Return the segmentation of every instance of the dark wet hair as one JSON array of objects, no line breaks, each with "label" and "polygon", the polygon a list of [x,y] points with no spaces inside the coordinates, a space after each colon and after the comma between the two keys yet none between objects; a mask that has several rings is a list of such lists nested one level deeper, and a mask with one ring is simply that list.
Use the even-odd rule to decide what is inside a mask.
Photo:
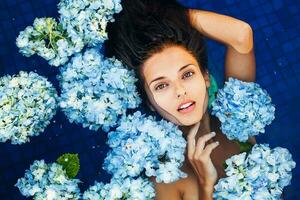
[{"label": "dark wet hair", "polygon": [[137,87],[142,99],[146,100],[147,96],[144,90],[144,81],[140,71],[143,64],[151,55],[160,52],[166,47],[173,45],[177,45],[183,47],[191,53],[199,63],[202,73],[204,73],[207,69],[208,61],[205,42],[203,36],[195,29],[191,25],[188,16],[188,9],[184,7],[174,0],[122,0],[122,4],[123,10],[119,13],[114,15],[115,21],[107,25],[108,39],[104,44],[105,54],[108,58],[114,56],[130,68],[134,69],[140,81]]}]

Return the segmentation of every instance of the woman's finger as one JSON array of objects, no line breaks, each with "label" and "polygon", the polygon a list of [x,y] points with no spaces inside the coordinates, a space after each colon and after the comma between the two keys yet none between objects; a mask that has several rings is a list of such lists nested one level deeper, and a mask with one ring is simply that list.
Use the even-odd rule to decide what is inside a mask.
[{"label": "woman's finger", "polygon": [[194,155],[196,158],[200,156],[201,155],[205,145],[205,143],[215,136],[216,134],[215,132],[211,132],[211,133],[205,135],[200,137],[199,139],[198,137],[198,140],[195,149],[196,147],[195,151],[195,155]]},{"label": "woman's finger", "polygon": [[212,151],[218,146],[219,146],[219,142],[217,141],[212,143],[208,145],[207,145],[203,151],[202,156],[207,157],[209,157]]},{"label": "woman's finger", "polygon": [[200,120],[199,122],[193,125],[189,131],[188,136],[186,137],[191,138],[195,138],[196,135],[200,126]]},{"label": "woman's finger", "polygon": [[199,128],[200,124],[200,122],[197,123],[193,126],[189,132],[187,137],[188,147],[188,158],[191,159],[192,159],[195,152],[195,137]]}]

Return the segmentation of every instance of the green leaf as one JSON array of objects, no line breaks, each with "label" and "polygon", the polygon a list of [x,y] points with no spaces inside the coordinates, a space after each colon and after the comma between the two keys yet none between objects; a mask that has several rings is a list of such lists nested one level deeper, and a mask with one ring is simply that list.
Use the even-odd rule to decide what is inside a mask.
[{"label": "green leaf", "polygon": [[223,168],[226,169],[228,166],[224,160],[223,164]]},{"label": "green leaf", "polygon": [[249,143],[251,142],[242,142],[238,141],[238,143],[240,147],[240,151],[241,153],[246,152],[246,153],[250,152],[250,151],[254,145],[254,144]]},{"label": "green leaf", "polygon": [[78,174],[80,167],[79,159],[78,154],[75,154],[67,153],[62,155],[57,159],[57,163],[63,166],[64,170],[65,170],[68,177],[72,179],[73,178]]}]

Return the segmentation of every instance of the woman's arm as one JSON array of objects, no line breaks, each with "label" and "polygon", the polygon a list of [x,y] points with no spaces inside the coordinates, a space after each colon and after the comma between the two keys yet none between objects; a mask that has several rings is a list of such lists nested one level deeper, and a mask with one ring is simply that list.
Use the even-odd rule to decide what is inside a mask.
[{"label": "woman's arm", "polygon": [[209,38],[220,42],[226,45],[227,47],[225,59],[225,80],[228,80],[228,77],[234,77],[244,81],[255,82],[255,77],[256,71],[255,58],[253,46],[253,35],[252,28],[247,23],[229,16],[219,14],[207,11],[198,10],[192,9],[188,10],[190,20],[193,27],[203,34],[205,36]]},{"label": "woman's arm", "polygon": [[[207,11],[198,10],[192,9],[188,10],[190,20],[193,27],[203,34],[203,35],[220,42],[227,46],[225,58],[225,80],[228,80],[229,77],[234,77],[244,81],[255,82],[256,72],[256,68],[254,51],[253,42],[253,34],[252,29],[249,24],[242,21],[229,16],[219,14]],[[255,137],[252,137],[247,141],[253,144],[257,143]]]}]

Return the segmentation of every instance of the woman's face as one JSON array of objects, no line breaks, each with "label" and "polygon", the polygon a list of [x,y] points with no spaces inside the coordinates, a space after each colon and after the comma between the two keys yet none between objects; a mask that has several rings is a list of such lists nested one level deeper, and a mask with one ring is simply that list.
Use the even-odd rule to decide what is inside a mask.
[{"label": "woman's face", "polygon": [[178,125],[187,126],[194,124],[200,121],[207,108],[208,102],[208,98],[207,89],[210,83],[209,81],[208,74],[202,75],[197,60],[184,48],[176,45],[166,47],[160,52],[153,55],[144,62],[141,74],[144,76],[145,84],[145,89],[149,99],[150,107],[159,113],[164,118]]}]

